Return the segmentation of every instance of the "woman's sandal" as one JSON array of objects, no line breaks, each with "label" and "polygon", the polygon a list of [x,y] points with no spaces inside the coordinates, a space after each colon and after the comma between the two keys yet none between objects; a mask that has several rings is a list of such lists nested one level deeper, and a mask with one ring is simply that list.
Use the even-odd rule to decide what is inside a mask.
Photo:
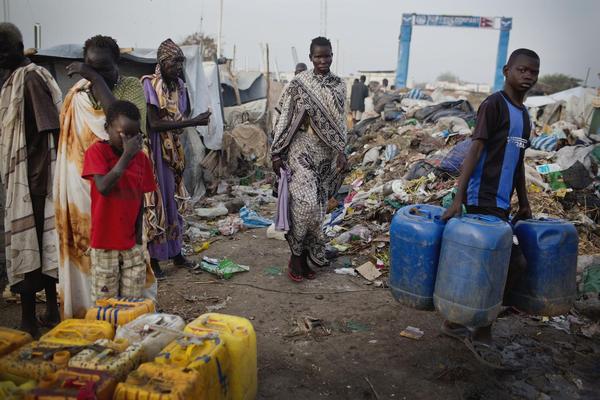
[{"label": "woman's sandal", "polygon": [[313,280],[316,279],[316,272],[315,272],[308,267],[305,269],[303,269],[303,274],[302,272],[303,277],[309,280]]},{"label": "woman's sandal", "polygon": [[291,267],[291,260],[288,264],[288,268],[287,273],[288,277],[293,281],[297,283],[302,282],[303,278],[303,275],[299,275],[293,272],[292,268]]}]

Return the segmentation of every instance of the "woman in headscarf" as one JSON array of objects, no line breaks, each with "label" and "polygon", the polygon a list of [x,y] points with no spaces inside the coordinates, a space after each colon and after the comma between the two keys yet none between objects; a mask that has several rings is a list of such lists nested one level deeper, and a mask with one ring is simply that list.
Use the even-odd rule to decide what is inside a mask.
[{"label": "woman in headscarf", "polygon": [[346,140],[345,110],[346,88],[345,84],[341,79],[330,72],[333,54],[330,41],[322,36],[312,40],[310,47],[310,59],[315,68],[300,73],[293,78],[283,93],[278,106],[279,115],[274,128],[271,153],[274,172],[279,176],[282,168],[287,169],[291,175],[288,188],[289,192],[289,206],[290,228],[286,236],[292,254],[288,267],[288,277],[296,282],[316,277],[308,262],[320,267],[328,264],[324,251],[325,239],[321,227],[327,208],[328,199],[338,191],[346,164],[346,157],[344,151]]},{"label": "woman in headscarf", "polygon": [[154,74],[142,77],[142,82],[148,109],[148,128],[151,151],[154,161],[160,191],[154,193],[156,204],[162,204],[162,208],[156,207],[155,226],[149,239],[148,249],[151,257],[152,267],[156,276],[160,277],[165,276],[158,261],[172,259],[175,265],[194,269],[194,264],[182,255],[183,219],[181,215],[185,202],[189,197],[183,181],[183,172],[185,167],[184,150],[178,136],[184,132],[184,128],[204,125],[208,124],[210,115],[208,111],[188,119],[190,109],[188,93],[182,77],[185,58],[183,52],[170,38],[160,44],[157,53],[157,66]]},{"label": "woman in headscarf", "polygon": [[[117,65],[120,55],[120,50],[115,40],[109,37],[97,35],[87,40],[84,46],[84,62],[75,62],[67,66],[67,72],[69,76],[79,75],[83,78],[72,87],[65,98],[60,120],[61,128],[54,184],[56,224],[59,241],[59,294],[64,318],[82,317],[91,305],[90,278],[90,259],[88,251],[90,238],[91,203],[89,182],[81,178],[84,153],[95,142],[108,139],[105,123],[105,112],[115,100],[128,100],[138,107],[143,121],[146,117],[146,103],[142,86],[137,78],[121,76]],[[156,298],[156,283],[148,262],[145,297]],[[144,135],[146,126],[142,125],[142,131]]]}]

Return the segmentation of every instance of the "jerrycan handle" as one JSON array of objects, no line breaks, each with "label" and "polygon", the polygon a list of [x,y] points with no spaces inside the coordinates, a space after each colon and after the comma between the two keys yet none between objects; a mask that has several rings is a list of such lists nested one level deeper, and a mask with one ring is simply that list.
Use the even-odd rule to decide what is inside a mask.
[{"label": "jerrycan handle", "polygon": [[475,214],[470,214],[469,217],[470,218],[486,222],[496,222],[500,220],[500,218],[491,215]]},{"label": "jerrycan handle", "polygon": [[221,320],[208,316],[204,321],[202,321],[204,326],[208,327],[212,327],[218,329],[225,330],[229,332],[230,332],[229,325],[225,322]]},{"label": "jerrycan handle", "polygon": [[414,207],[412,207],[409,211],[410,214],[413,215],[429,219],[432,219],[432,216],[430,211],[426,210],[422,210],[420,207],[416,206]]},{"label": "jerrycan handle", "polygon": [[78,337],[82,339],[84,338],[84,334],[79,331],[74,329],[65,328],[63,328],[56,332],[59,337],[65,335],[63,334],[72,335]]}]

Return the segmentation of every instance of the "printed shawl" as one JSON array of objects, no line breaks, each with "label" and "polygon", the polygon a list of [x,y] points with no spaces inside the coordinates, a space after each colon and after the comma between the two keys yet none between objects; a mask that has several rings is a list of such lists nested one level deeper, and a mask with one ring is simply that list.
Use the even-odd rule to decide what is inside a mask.
[{"label": "printed shawl", "polygon": [[297,130],[300,128],[306,117],[309,117],[311,126],[320,139],[330,147],[338,151],[343,151],[346,143],[346,125],[344,108],[346,93],[346,86],[340,78],[330,73],[323,75],[319,75],[310,70],[296,75],[288,85],[281,97],[278,107],[280,114],[275,124],[271,154],[275,155],[284,154]]},{"label": "printed shawl", "polygon": [[[42,240],[42,258],[40,255],[28,180],[25,126],[24,87],[26,73],[35,72],[40,76],[50,90],[54,104],[60,111],[62,95],[59,88],[49,71],[31,63],[14,71],[3,86],[0,95],[0,179],[5,186],[6,196],[5,223],[6,253],[6,263],[8,279],[11,286],[23,280],[26,273],[42,268],[43,273],[57,278],[58,261],[56,247],[56,232],[54,228],[54,210],[52,201],[46,201],[44,212],[44,226]],[[51,161],[50,177],[54,169],[55,152],[53,140],[48,140]],[[52,191],[48,190],[47,198],[52,199]],[[51,179],[47,185],[51,186]]]}]

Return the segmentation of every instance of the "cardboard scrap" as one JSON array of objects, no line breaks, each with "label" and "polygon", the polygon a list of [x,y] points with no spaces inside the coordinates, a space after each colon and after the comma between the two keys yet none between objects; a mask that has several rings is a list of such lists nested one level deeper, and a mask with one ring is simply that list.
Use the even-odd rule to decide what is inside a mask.
[{"label": "cardboard scrap", "polygon": [[411,339],[418,340],[424,335],[424,332],[422,331],[418,328],[410,326],[407,326],[407,328],[400,332],[400,336],[406,337]]},{"label": "cardboard scrap", "polygon": [[382,272],[378,269],[376,267],[372,262],[367,262],[360,266],[361,267],[356,268],[356,270],[361,276],[370,281],[373,281],[382,275]]}]

